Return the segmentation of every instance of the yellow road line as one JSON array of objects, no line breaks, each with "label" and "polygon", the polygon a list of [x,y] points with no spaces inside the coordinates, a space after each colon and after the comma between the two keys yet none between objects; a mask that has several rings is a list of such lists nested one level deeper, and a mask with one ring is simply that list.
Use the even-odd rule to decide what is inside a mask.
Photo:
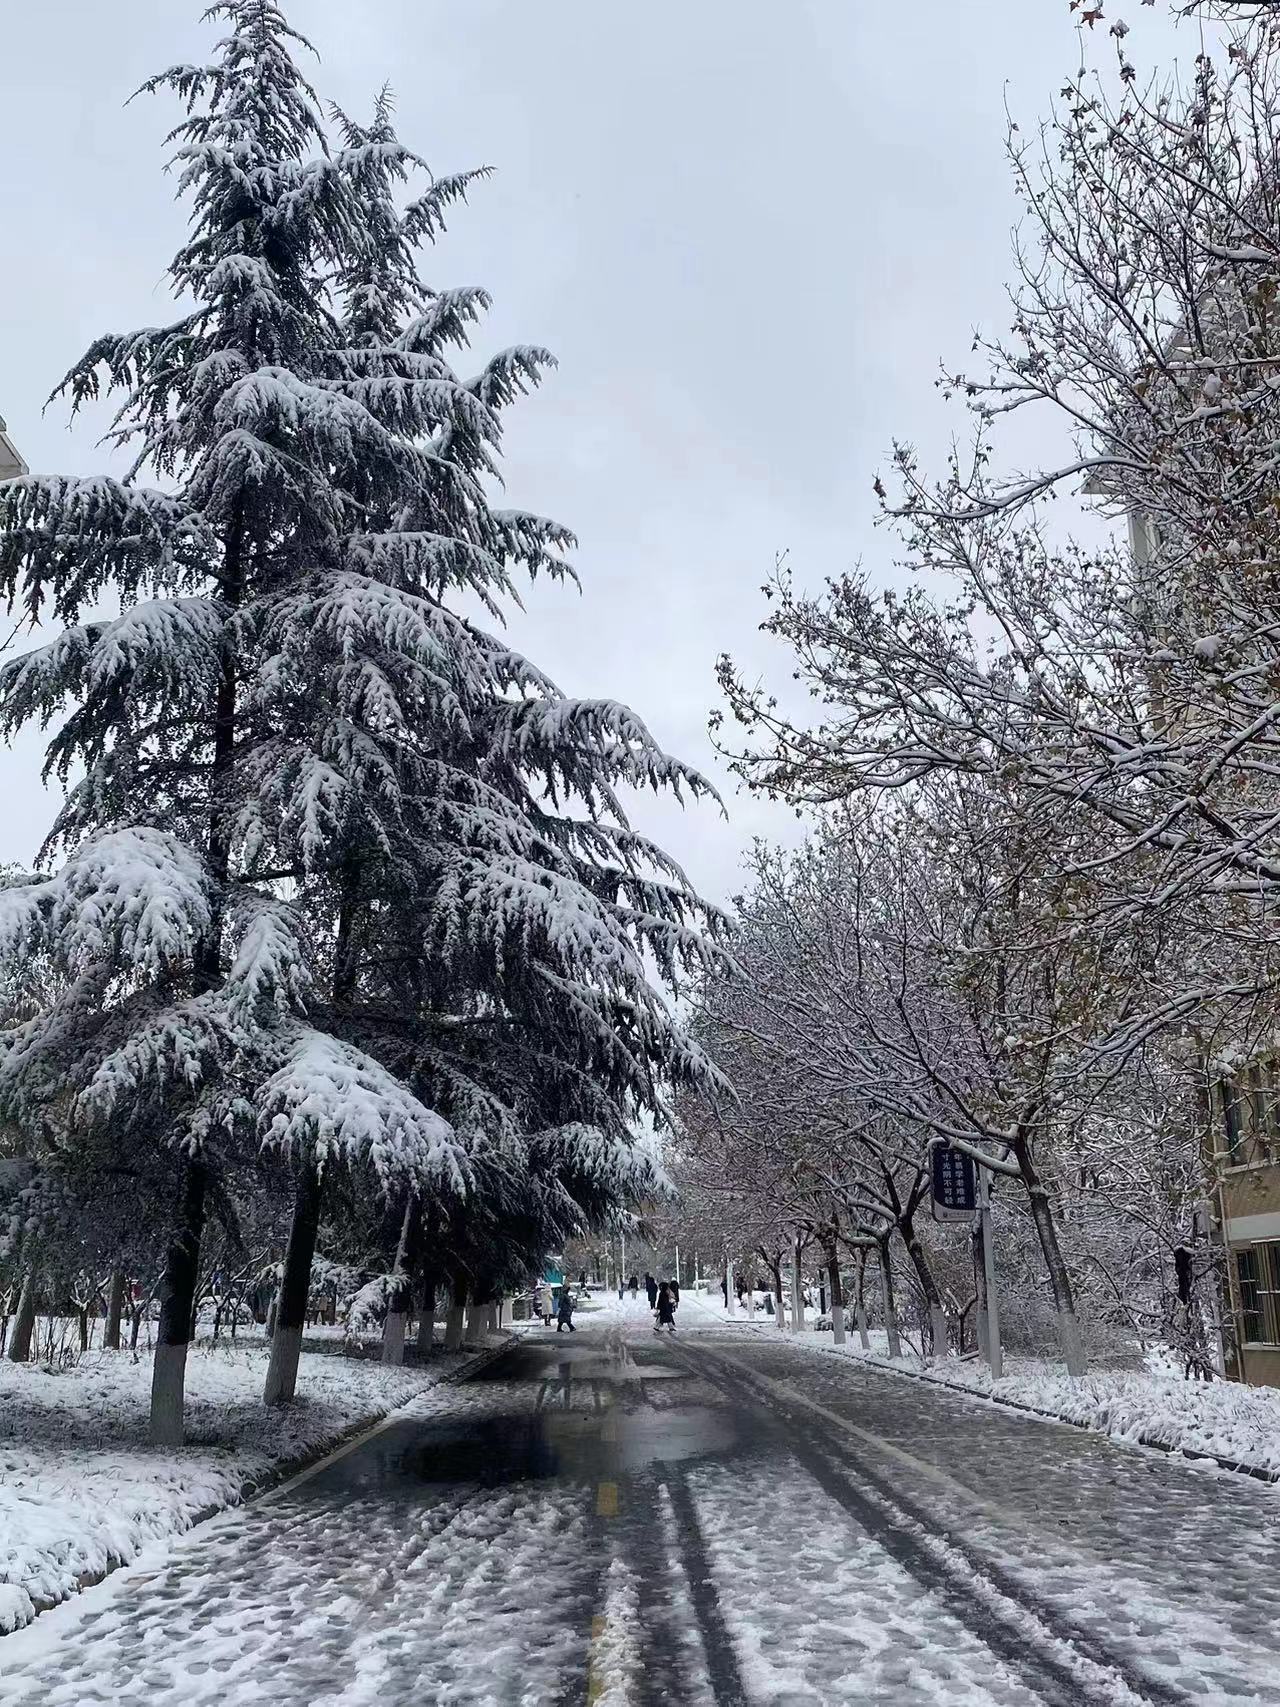
[{"label": "yellow road line", "polygon": [[596,1703],[604,1692],[605,1682],[595,1663],[594,1653],[606,1628],[606,1619],[601,1613],[592,1617],[591,1632],[591,1639],[593,1654],[588,1667],[588,1680],[587,1699],[589,1704]]}]

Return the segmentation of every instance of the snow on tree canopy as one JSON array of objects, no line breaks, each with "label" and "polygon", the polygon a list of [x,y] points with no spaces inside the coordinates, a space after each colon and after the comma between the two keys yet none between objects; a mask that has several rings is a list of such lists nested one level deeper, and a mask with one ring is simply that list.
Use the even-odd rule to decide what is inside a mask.
[{"label": "snow on tree canopy", "polygon": [[211,911],[208,881],[203,865],[180,842],[158,830],[141,826],[109,832],[84,843],[56,876],[0,891],[0,955],[6,959],[42,948],[72,978],[101,962],[127,966],[156,977],[190,956],[195,942],[209,927]]},{"label": "snow on tree canopy", "polygon": [[309,1027],[297,1025],[287,1040],[285,1064],[267,1079],[260,1092],[260,1117],[264,1146],[286,1153],[298,1149],[312,1154],[322,1166],[328,1159],[369,1162],[385,1189],[411,1182],[452,1195],[465,1195],[471,1178],[470,1162],[451,1125],[416,1099],[397,1078],[361,1050]]}]

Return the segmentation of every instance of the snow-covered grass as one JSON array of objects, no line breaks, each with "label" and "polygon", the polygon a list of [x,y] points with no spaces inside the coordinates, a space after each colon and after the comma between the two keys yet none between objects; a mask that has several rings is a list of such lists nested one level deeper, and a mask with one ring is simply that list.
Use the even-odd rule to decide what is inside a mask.
[{"label": "snow-covered grass", "polygon": [[281,1411],[267,1411],[260,1402],[268,1350],[258,1342],[193,1347],[188,1361],[187,1447],[175,1454],[146,1444],[151,1359],[126,1353],[91,1352],[74,1367],[57,1371],[0,1361],[0,1632],[10,1631],[138,1553],[147,1543],[184,1530],[212,1511],[235,1503],[291,1465],[307,1460],[359,1427],[373,1422],[466,1363],[470,1354],[439,1355],[428,1368],[385,1368],[378,1362],[303,1352],[296,1402]]}]

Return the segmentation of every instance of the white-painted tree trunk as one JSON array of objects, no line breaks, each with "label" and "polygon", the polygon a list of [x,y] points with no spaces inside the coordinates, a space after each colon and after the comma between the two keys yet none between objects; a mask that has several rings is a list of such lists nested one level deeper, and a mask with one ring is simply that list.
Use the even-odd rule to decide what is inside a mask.
[{"label": "white-painted tree trunk", "polygon": [[36,1319],[36,1276],[33,1268],[28,1268],[25,1272],[13,1321],[6,1355],[11,1362],[24,1363],[29,1360]]},{"label": "white-painted tree trunk", "polygon": [[883,1305],[890,1358],[899,1358],[902,1354],[893,1288],[891,1259],[887,1242],[879,1244],[879,1255]]},{"label": "white-painted tree trunk", "polygon": [[264,1403],[271,1405],[287,1402],[293,1398],[296,1390],[296,1378],[303,1336],[303,1327],[285,1327],[278,1325],[272,1338],[267,1376],[264,1387]]},{"label": "white-painted tree trunk", "polygon": [[805,1330],[805,1316],[803,1298],[803,1284],[799,1246],[797,1245],[792,1267],[792,1316],[791,1329],[794,1334]]},{"label": "white-painted tree trunk", "polygon": [[1068,1375],[1074,1378],[1082,1378],[1087,1372],[1087,1361],[1078,1318],[1074,1311],[1059,1311],[1057,1317],[1058,1332]]},{"label": "white-painted tree trunk", "polygon": [[444,1347],[447,1352],[455,1352],[461,1349],[463,1341],[464,1319],[464,1305],[451,1301],[446,1317]]},{"label": "white-painted tree trunk", "polygon": [[947,1319],[944,1307],[938,1303],[930,1306],[932,1343],[934,1359],[944,1360],[948,1353]]},{"label": "white-painted tree trunk", "polygon": [[481,1305],[472,1302],[467,1305],[466,1322],[464,1337],[465,1343],[480,1343],[485,1338],[487,1330],[487,1306]]},{"label": "white-painted tree trunk", "polygon": [[150,1437],[151,1444],[163,1447],[180,1447],[183,1443],[183,1398],[188,1344],[181,1343],[160,1343],[155,1348],[151,1396]]},{"label": "white-painted tree trunk", "polygon": [[731,1260],[726,1260],[726,1302],[728,1315],[732,1317],[736,1316],[738,1312],[733,1265]]},{"label": "white-painted tree trunk", "polygon": [[399,1366],[404,1363],[404,1352],[407,1324],[407,1315],[402,1311],[389,1309],[384,1324],[381,1353],[381,1360],[384,1365]]},{"label": "white-painted tree trunk", "polygon": [[749,1320],[754,1320],[756,1312],[756,1307],[754,1291],[754,1286],[749,1287],[746,1295],[747,1301],[747,1316]]}]

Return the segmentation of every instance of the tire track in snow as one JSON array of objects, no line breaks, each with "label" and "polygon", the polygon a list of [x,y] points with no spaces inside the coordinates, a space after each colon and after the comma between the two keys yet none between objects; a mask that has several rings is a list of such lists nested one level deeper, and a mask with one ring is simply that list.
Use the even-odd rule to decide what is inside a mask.
[{"label": "tire track in snow", "polygon": [[[763,1411],[771,1432],[815,1481],[925,1589],[929,1591],[1031,1687],[1046,1707],[1184,1707],[1193,1697],[1139,1672],[1127,1657],[1110,1651],[1096,1636],[1042,1601],[1005,1569],[963,1541],[860,1461],[855,1478],[814,1422],[823,1410],[798,1395],[782,1392],[730,1353],[699,1348],[700,1371],[733,1399]],[[784,1434],[773,1419],[785,1417],[791,1432]],[[687,1353],[681,1360],[694,1367]]]}]

